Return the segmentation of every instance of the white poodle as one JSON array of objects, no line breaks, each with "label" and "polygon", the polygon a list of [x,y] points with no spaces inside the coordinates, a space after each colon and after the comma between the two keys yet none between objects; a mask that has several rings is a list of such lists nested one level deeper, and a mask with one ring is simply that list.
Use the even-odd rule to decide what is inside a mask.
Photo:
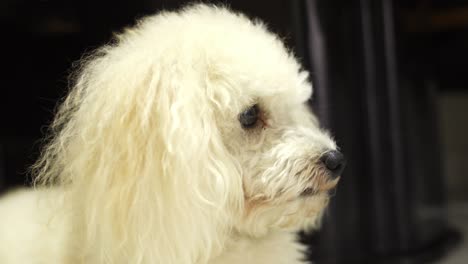
[{"label": "white poodle", "polygon": [[85,59],[75,78],[70,94],[62,104],[51,127],[51,134],[39,160],[32,168],[37,178],[35,191],[15,191],[0,200],[0,264],[95,264],[99,263],[228,264],[280,264],[304,263],[304,247],[297,242],[295,231],[316,227],[329,199],[328,191],[336,186],[345,161],[330,136],[322,130],[307,104],[311,91],[308,75],[276,36],[268,31],[264,25],[224,8],[195,4],[178,12],[165,12],[143,19],[135,26],[117,35],[115,40]]}]

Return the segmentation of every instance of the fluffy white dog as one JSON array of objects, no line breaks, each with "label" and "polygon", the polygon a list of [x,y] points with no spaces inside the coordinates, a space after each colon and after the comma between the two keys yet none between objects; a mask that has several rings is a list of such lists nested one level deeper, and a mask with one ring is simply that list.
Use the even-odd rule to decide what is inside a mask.
[{"label": "fluffy white dog", "polygon": [[0,264],[58,263],[63,264],[129,263],[198,264],[204,263],[283,264],[304,263],[303,248],[296,240],[295,231],[316,227],[329,199],[328,191],[337,184],[344,162],[333,140],[322,130],[306,104],[312,92],[306,73],[277,37],[268,31],[263,24],[224,8],[195,4],[178,12],[167,12],[146,18],[117,36],[115,41],[101,48],[85,60],[75,78],[70,94],[62,104],[51,127],[52,131],[40,159],[33,168],[36,175],[36,190],[14,192],[0,200]]}]

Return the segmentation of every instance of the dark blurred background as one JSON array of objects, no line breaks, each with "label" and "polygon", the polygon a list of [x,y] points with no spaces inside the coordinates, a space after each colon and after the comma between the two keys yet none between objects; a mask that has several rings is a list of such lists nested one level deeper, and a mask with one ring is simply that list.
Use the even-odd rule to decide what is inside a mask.
[{"label": "dark blurred background", "polygon": [[[323,230],[312,234],[302,234],[303,241],[311,246],[310,257],[318,263],[427,263],[468,264],[468,244],[464,238],[468,233],[468,0],[326,0],[226,1],[222,2],[251,16],[264,19],[273,31],[281,35],[311,73],[316,93],[312,104],[326,128],[330,128],[348,159],[348,166],[336,195],[326,215]],[[58,99],[65,95],[68,87],[67,77],[72,65],[84,52],[92,50],[109,40],[113,32],[133,23],[135,19],[162,9],[175,9],[188,1],[150,0],[117,1],[65,0],[38,1],[2,0],[0,6],[2,77],[5,81],[1,88],[0,173],[0,192],[27,183],[27,167],[38,157],[39,141],[51,119]]]}]

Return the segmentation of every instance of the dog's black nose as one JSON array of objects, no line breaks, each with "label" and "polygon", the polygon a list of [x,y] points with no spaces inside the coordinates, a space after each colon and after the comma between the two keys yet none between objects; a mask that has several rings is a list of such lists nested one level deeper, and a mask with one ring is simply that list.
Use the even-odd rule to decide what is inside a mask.
[{"label": "dog's black nose", "polygon": [[335,177],[341,176],[346,164],[346,160],[344,156],[341,152],[334,150],[324,153],[320,158],[320,159],[328,170],[330,171],[332,176]]}]

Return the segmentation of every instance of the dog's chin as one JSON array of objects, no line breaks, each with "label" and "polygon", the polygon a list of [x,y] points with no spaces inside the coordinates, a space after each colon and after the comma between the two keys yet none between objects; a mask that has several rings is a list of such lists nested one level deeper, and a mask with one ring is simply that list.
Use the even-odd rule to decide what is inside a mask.
[{"label": "dog's chin", "polygon": [[310,231],[319,228],[322,216],[324,211],[328,205],[330,200],[330,196],[329,192],[317,192],[314,194],[305,194],[299,197],[295,203],[298,207],[295,211],[296,213],[288,216],[290,219],[281,227],[287,230],[293,230],[297,231],[302,230]]},{"label": "dog's chin", "polygon": [[264,236],[269,232],[274,230],[283,231],[313,230],[319,227],[322,214],[329,202],[330,198],[330,193],[333,189],[317,191],[314,187],[311,191],[306,189],[303,194],[294,194],[290,193],[276,199],[266,200],[247,200],[245,211],[241,218],[239,223],[236,228],[239,233],[251,236],[258,237]]}]

